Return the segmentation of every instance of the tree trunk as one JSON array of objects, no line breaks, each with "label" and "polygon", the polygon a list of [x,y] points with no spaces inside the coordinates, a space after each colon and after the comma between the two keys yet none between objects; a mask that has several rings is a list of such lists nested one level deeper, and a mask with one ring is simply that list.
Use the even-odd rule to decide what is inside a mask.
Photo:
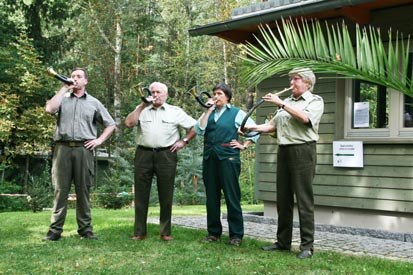
[{"label": "tree trunk", "polygon": [[[122,38],[122,30],[120,22],[121,18],[121,12],[119,12],[116,17],[115,22],[116,26],[115,49],[114,72],[114,106],[115,120],[117,126],[121,125],[121,60]],[[121,135],[121,131],[116,131],[116,135],[119,137]]]}]

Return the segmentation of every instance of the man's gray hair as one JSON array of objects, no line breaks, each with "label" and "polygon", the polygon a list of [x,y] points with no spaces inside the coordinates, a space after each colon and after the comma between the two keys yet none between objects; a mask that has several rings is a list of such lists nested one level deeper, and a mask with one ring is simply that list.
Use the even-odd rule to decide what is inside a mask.
[{"label": "man's gray hair", "polygon": [[295,68],[289,72],[288,75],[290,76],[297,75],[299,76],[306,82],[310,85],[309,90],[312,91],[316,82],[316,78],[314,74],[311,69],[307,68]]},{"label": "man's gray hair", "polygon": [[158,90],[163,92],[168,93],[168,89],[166,85],[160,82],[154,82],[150,84],[149,89],[152,93],[154,87],[155,88],[158,89]]}]

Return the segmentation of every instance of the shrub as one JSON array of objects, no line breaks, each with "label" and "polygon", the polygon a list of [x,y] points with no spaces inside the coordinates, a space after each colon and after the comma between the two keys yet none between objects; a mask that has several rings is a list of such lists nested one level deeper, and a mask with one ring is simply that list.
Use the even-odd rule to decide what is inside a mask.
[{"label": "shrub", "polygon": [[[25,196],[18,196],[14,197],[6,196],[0,196],[0,212],[15,211],[25,211],[29,209],[29,205],[27,201]],[[19,185],[13,182],[9,182],[5,181],[0,184],[0,193],[3,194],[21,194],[22,190],[22,186]]]}]

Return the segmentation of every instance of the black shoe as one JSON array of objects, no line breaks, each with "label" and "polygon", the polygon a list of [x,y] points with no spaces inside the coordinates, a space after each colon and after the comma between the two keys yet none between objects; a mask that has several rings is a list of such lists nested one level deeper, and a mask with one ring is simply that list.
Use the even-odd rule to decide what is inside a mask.
[{"label": "black shoe", "polygon": [[89,231],[85,232],[82,236],[81,235],[82,239],[96,240],[99,239],[92,233],[94,232]]},{"label": "black shoe", "polygon": [[215,236],[211,235],[209,235],[201,240],[203,241],[201,242],[210,243],[214,242],[218,242],[220,241],[220,237]]},{"label": "black shoe", "polygon": [[262,250],[267,251],[289,251],[290,249],[291,248],[286,248],[281,246],[278,242],[276,242],[271,245],[267,246],[263,246],[262,249]]},{"label": "black shoe", "polygon": [[313,252],[310,250],[302,250],[297,256],[298,259],[302,259],[311,258],[313,256]]},{"label": "black shoe", "polygon": [[241,239],[237,238],[232,238],[234,239],[230,239],[228,243],[230,245],[239,247],[241,245],[242,241]]},{"label": "black shoe", "polygon": [[56,241],[60,239],[61,238],[61,234],[59,233],[54,233],[53,231],[49,230],[46,235],[43,239],[45,241]]}]

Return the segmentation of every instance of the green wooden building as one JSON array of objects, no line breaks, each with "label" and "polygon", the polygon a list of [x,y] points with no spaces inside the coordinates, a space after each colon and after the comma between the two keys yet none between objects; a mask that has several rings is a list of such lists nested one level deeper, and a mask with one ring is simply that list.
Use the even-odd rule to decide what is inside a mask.
[{"label": "green wooden building", "polygon": [[[350,79],[344,79],[335,77],[329,78],[319,75],[315,86],[314,93],[322,96],[325,102],[325,112],[322,118],[320,128],[320,138],[317,144],[318,158],[314,188],[316,208],[316,223],[331,225],[356,227],[396,232],[413,232],[413,98],[394,90]],[[253,35],[259,35],[258,26],[264,23],[274,27],[276,21],[282,18],[315,18],[333,24],[344,21],[349,28],[354,30],[356,24],[377,27],[384,31],[382,37],[387,37],[387,30],[397,30],[407,36],[413,34],[413,25],[411,19],[413,12],[413,0],[328,0],[272,0],[234,9],[230,20],[197,27],[189,30],[190,36],[209,35],[216,36],[236,44],[248,42],[254,43]],[[256,148],[256,198],[264,201],[264,216],[276,217],[276,156],[277,148],[276,139],[268,135],[261,137]],[[358,167],[335,165],[333,142],[352,144],[355,140],[362,144],[361,156],[362,165]],[[289,81],[287,77],[274,76],[257,85],[258,96],[289,87]],[[355,112],[357,102],[369,102],[367,110],[369,119],[367,126],[359,127],[359,117]],[[264,104],[257,112],[257,123],[263,123],[275,110],[274,106]]]}]

